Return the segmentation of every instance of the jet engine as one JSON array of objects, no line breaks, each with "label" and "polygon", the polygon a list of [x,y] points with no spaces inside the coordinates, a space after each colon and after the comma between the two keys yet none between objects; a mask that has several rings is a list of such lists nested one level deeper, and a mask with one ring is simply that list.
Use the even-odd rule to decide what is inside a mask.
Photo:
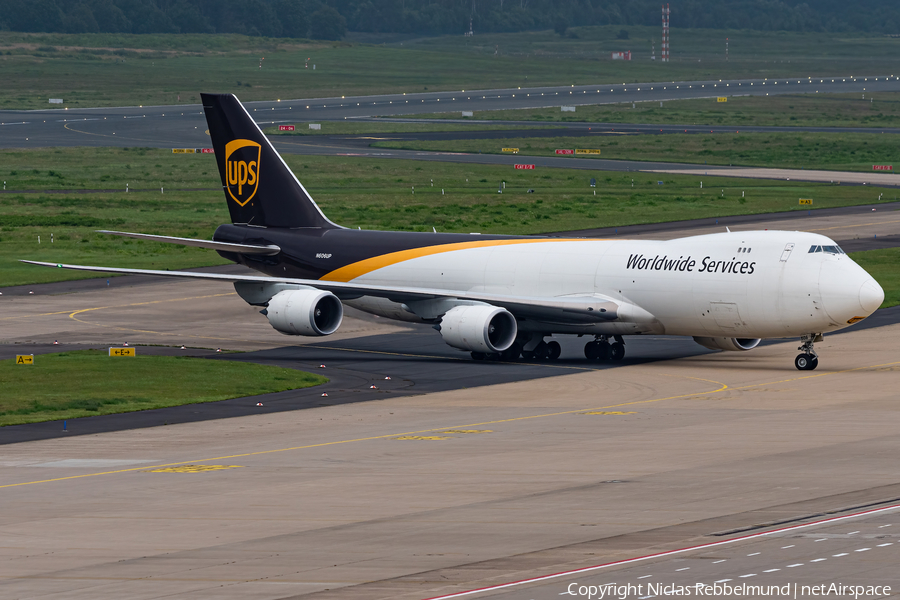
[{"label": "jet engine", "polygon": [[515,317],[504,308],[487,305],[471,305],[469,306],[457,306],[444,313],[438,328],[444,341],[452,347],[463,350],[487,353],[499,353],[509,348],[516,339],[517,325]]},{"label": "jet engine", "polygon": [[704,347],[714,350],[737,351],[745,351],[753,349],[760,343],[761,339],[714,337],[697,337],[693,337],[695,342]]},{"label": "jet engine", "polygon": [[262,312],[275,330],[288,335],[323,336],[332,334],[338,329],[342,321],[343,309],[341,301],[332,293],[311,288],[310,289],[284,290],[277,293],[269,301],[266,309]]}]

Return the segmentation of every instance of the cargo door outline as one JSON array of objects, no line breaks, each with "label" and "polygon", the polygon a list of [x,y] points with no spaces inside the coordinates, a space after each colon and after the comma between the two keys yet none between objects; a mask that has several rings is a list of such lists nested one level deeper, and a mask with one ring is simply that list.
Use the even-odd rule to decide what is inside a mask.
[{"label": "cargo door outline", "polygon": [[780,262],[785,262],[788,260],[795,245],[794,243],[787,243],[782,253],[780,258]]}]

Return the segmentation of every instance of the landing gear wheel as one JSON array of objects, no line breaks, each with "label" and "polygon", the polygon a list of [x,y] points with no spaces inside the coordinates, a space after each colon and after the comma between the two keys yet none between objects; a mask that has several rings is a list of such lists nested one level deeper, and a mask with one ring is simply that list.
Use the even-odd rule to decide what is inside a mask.
[{"label": "landing gear wheel", "polygon": [[813,347],[815,342],[822,341],[823,337],[822,334],[804,334],[801,338],[802,345],[798,349],[803,353],[795,357],[795,367],[799,370],[814,370],[818,365],[818,356]]},{"label": "landing gear wheel", "polygon": [[542,341],[533,349],[534,358],[538,360],[543,360],[548,358],[548,344]]},{"label": "landing gear wheel", "polygon": [[590,360],[601,361],[610,359],[610,345],[607,341],[596,340],[586,343],[584,350],[585,356]]},{"label": "landing gear wheel", "polygon": [[522,358],[526,360],[533,360],[535,359],[535,355],[533,351],[523,351],[522,354]]},{"label": "landing gear wheel", "polygon": [[604,341],[605,342],[596,342],[597,346],[597,352],[598,360],[604,361],[611,359],[611,347],[609,343]]},{"label": "landing gear wheel", "polygon": [[471,354],[472,359],[477,361],[481,361],[485,360],[486,356],[485,353],[472,351]]},{"label": "landing gear wheel", "polygon": [[518,359],[521,353],[521,346],[517,343],[513,343],[510,347],[502,352],[500,356],[502,360],[507,361],[514,361]]},{"label": "landing gear wheel", "polygon": [[556,360],[560,357],[561,353],[561,345],[557,342],[553,341],[546,344],[546,358],[550,360]]},{"label": "landing gear wheel", "polygon": [[618,361],[623,359],[625,355],[625,345],[621,342],[616,342],[609,346],[609,358],[614,361]]},{"label": "landing gear wheel", "polygon": [[814,370],[818,365],[818,357],[807,353],[798,355],[795,359],[795,365],[798,370]]}]

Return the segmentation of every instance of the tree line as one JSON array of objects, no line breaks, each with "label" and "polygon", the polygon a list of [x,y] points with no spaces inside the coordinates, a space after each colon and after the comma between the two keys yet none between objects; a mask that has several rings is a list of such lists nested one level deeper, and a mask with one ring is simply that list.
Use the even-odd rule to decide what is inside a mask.
[{"label": "tree line", "polygon": [[[257,36],[340,40],[348,31],[424,35],[461,34],[469,30],[470,21],[476,33],[509,32],[549,29],[560,31],[575,25],[660,25],[660,0],[25,0],[0,0],[0,31],[91,33],[236,33]],[[672,3],[672,27],[801,31],[900,33],[900,3],[895,0],[815,0],[814,5],[796,0],[678,0]]]}]

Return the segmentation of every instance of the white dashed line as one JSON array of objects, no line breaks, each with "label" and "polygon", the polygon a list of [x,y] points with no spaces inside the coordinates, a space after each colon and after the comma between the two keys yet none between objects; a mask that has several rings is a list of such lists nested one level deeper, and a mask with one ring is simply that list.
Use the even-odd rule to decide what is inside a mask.
[{"label": "white dashed line", "polygon": [[870,548],[863,548],[855,550],[855,552],[862,552],[867,551],[872,549]]},{"label": "white dashed line", "polygon": [[839,553],[841,554],[836,554],[832,556],[834,557],[841,557],[846,556],[849,554],[847,553]]},{"label": "white dashed line", "polygon": [[770,569],[763,571],[764,573],[768,573],[780,571],[780,569],[778,568],[772,568],[774,569]]},{"label": "white dashed line", "polygon": [[881,528],[890,527],[891,525],[892,524],[887,524],[885,525],[879,526],[879,528]]},{"label": "white dashed line", "polygon": [[796,564],[787,565],[787,568],[793,568],[801,566],[803,566],[804,563],[794,563]]},{"label": "white dashed line", "polygon": [[647,575],[639,577],[638,578],[638,579],[642,579],[652,577],[652,575]]},{"label": "white dashed line", "polygon": [[639,597],[639,600],[645,600],[650,598],[657,597],[654,595],[649,595],[651,596],[647,596]]},{"label": "white dashed line", "polygon": [[861,531],[853,531],[855,532],[850,532],[846,535],[851,535],[859,533]]},{"label": "white dashed line", "polygon": [[726,562],[727,559],[720,559],[722,560],[715,561],[711,564],[718,564],[724,562]]},{"label": "white dashed line", "polygon": [[814,559],[809,562],[813,563],[820,562],[828,560],[825,558],[817,558],[819,559]]},{"label": "white dashed line", "polygon": [[879,544],[878,547],[884,547],[889,546],[894,544],[892,543],[885,543],[883,544]]},{"label": "white dashed line", "polygon": [[746,556],[755,556],[761,554],[761,552],[757,552],[749,554]]},{"label": "white dashed line", "polygon": [[757,575],[755,574],[751,574],[753,573],[749,574],[741,575],[740,578],[747,578],[752,577]]},{"label": "white dashed line", "polygon": [[791,545],[783,547],[780,549],[786,549],[795,547],[794,545]]},{"label": "white dashed line", "polygon": [[684,571],[685,570],[689,570],[689,567],[685,567],[685,568],[676,569],[676,572]]},{"label": "white dashed line", "polygon": [[728,582],[733,580],[731,579],[724,579],[713,582],[715,583],[723,583]]},{"label": "white dashed line", "polygon": [[826,538],[822,538],[814,540],[816,542],[825,541],[828,539]]}]

